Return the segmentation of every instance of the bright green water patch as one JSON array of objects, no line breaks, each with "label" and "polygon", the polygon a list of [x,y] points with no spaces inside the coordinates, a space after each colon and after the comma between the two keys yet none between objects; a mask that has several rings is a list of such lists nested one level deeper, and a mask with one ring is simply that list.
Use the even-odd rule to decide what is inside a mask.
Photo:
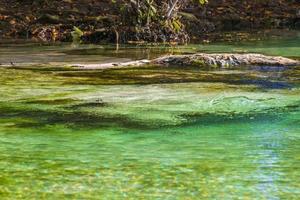
[{"label": "bright green water patch", "polygon": [[[299,146],[300,138],[300,67],[253,67],[229,69],[154,67],[84,71],[46,65],[40,66],[33,65],[28,67],[15,66],[10,68],[0,68],[0,199],[159,199],[298,199],[300,192],[300,150]],[[87,51],[84,56],[77,55],[76,61],[90,62],[91,55],[98,62],[108,57],[99,55],[92,55]],[[61,50],[67,52],[58,59],[58,63],[72,60],[71,54],[79,54],[73,49]],[[40,51],[45,48],[35,50],[30,46],[10,49],[10,54],[23,55],[24,48]],[[120,59],[123,55],[119,57],[108,53],[109,59]],[[46,63],[53,60],[46,54],[44,58]],[[57,51],[57,47],[48,46],[50,52]],[[7,54],[0,59],[13,58]],[[137,53],[141,58],[146,55]]]}]

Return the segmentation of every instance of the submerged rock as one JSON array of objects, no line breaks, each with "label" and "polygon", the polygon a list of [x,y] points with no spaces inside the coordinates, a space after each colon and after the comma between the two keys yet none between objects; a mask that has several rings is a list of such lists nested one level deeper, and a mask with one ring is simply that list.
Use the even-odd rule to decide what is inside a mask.
[{"label": "submerged rock", "polygon": [[270,65],[275,66],[273,65],[282,66],[291,66],[300,64],[300,61],[294,60],[288,58],[277,56],[267,56],[260,54],[229,54],[225,53],[217,54],[212,54],[198,53],[200,54],[184,55],[175,55],[165,56],[151,61],[156,64],[166,65],[170,64],[175,65],[195,65],[206,66],[227,67],[243,65],[249,65],[266,66]]}]

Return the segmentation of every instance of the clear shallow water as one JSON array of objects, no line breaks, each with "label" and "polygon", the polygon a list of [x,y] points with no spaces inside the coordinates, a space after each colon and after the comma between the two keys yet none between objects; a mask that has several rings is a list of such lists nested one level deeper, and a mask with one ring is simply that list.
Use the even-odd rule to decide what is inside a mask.
[{"label": "clear shallow water", "polygon": [[[171,199],[297,199],[300,194],[300,145],[300,90],[299,86],[300,68],[257,67],[239,68],[235,69],[159,68],[148,67],[99,71],[74,71],[64,68],[40,67],[16,67],[0,69],[0,199]],[[76,59],[89,62],[91,57],[77,55]],[[59,62],[65,62],[64,58],[72,60],[68,54],[61,55]],[[11,47],[10,52],[22,52],[21,47]],[[106,56],[98,52],[100,56],[90,55],[100,60]],[[109,59],[119,59],[124,56],[111,55]],[[135,59],[130,53],[127,59]],[[136,52],[139,57],[146,56]]]}]

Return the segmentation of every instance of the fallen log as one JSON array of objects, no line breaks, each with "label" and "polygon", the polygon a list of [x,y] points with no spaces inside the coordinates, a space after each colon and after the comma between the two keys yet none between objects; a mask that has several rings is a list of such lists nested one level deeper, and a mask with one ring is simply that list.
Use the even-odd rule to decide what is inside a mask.
[{"label": "fallen log", "polygon": [[194,66],[207,67],[228,67],[253,65],[258,66],[291,66],[300,65],[300,61],[278,56],[268,56],[260,54],[213,54],[197,53],[199,54],[181,55],[169,55],[165,56],[152,60],[141,60],[126,62],[120,62],[97,64],[75,64],[70,66],[83,69],[101,69],[116,68],[132,66],[142,66],[147,64],[162,65],[166,66],[169,65]]},{"label": "fallen log", "polygon": [[[186,66],[209,67],[221,67],[248,66],[250,65],[255,66],[293,66],[300,65],[300,61],[278,56],[267,56],[260,54],[212,54],[198,53],[200,54],[178,55],[169,55],[161,57],[151,60],[139,60],[133,61],[104,63],[94,64],[68,64],[65,66],[78,69],[108,69],[112,68],[133,67],[148,65],[168,66],[169,65]],[[17,63],[19,64],[11,63],[1,63],[1,67],[23,66],[27,66],[36,65],[36,63]]]},{"label": "fallen log", "polygon": [[72,67],[84,69],[102,69],[117,68],[129,66],[140,66],[148,64],[152,63],[151,62],[150,60],[136,60],[138,61],[121,62],[106,63],[98,64],[75,64],[70,66]]}]

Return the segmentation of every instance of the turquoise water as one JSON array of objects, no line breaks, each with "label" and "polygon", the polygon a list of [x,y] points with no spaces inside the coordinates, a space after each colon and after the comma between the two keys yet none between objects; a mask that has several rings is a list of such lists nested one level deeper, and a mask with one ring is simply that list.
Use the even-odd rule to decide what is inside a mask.
[{"label": "turquoise water", "polygon": [[[63,63],[74,62],[105,62],[113,60],[153,57],[173,51],[169,49],[149,50],[141,48],[125,48],[116,53],[114,48],[104,49],[87,46],[73,47],[66,45],[36,47],[36,45],[4,45],[0,50],[2,63],[14,58],[15,66],[0,68],[0,199],[250,199],[298,199],[300,194],[300,86],[300,67],[242,67],[234,69],[209,69],[168,67],[146,67],[122,69],[79,71],[56,66]],[[37,65],[19,67],[18,63],[26,62],[41,63],[48,63],[48,67]],[[297,51],[287,48],[285,52],[293,57],[299,57],[299,47]],[[80,55],[78,48],[86,49],[84,55]],[[281,41],[282,49],[286,48],[285,41]],[[212,44],[204,48],[218,48]],[[252,45],[239,48],[251,49]],[[203,46],[198,46],[194,51],[198,51]],[[54,62],[56,67],[49,67]]]}]

